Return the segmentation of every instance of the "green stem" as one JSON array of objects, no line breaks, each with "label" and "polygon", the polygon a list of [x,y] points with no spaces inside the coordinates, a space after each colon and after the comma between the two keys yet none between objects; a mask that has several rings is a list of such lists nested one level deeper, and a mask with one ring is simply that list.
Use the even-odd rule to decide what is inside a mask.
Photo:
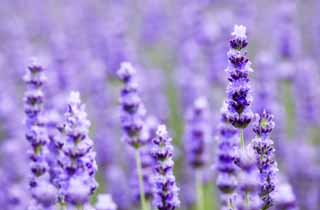
[{"label": "green stem", "polygon": [[244,129],[240,129],[240,145],[242,150],[246,149],[245,148],[244,133]]},{"label": "green stem", "polygon": [[65,203],[60,203],[59,206],[60,206],[60,210],[67,210],[67,207]]},{"label": "green stem", "polygon": [[[240,145],[243,152],[246,152],[245,147],[244,131],[244,129],[240,129]],[[245,194],[245,199],[246,205],[248,208],[249,204],[249,199],[247,191]]]},{"label": "green stem", "polygon": [[228,209],[233,210],[234,210],[234,209],[231,196],[230,195],[230,199],[229,197],[227,203]]},{"label": "green stem", "polygon": [[82,205],[78,205],[77,208],[77,210],[84,210],[83,206]]},{"label": "green stem", "polygon": [[200,170],[196,170],[196,183],[197,199],[197,210],[204,210],[204,199],[203,190],[202,175],[202,171]]},{"label": "green stem", "polygon": [[142,172],[141,160],[140,153],[139,149],[136,149],[135,154],[137,170],[139,182],[140,197],[141,207],[142,210],[148,210],[146,203],[144,187]]}]

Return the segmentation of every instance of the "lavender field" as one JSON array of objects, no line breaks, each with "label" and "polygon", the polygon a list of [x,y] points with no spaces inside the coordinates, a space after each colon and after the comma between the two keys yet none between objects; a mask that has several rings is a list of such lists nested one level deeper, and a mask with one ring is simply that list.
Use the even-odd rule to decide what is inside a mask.
[{"label": "lavender field", "polygon": [[320,210],[320,37],[319,0],[96,0],[45,1],[2,0],[0,8],[0,210]]}]

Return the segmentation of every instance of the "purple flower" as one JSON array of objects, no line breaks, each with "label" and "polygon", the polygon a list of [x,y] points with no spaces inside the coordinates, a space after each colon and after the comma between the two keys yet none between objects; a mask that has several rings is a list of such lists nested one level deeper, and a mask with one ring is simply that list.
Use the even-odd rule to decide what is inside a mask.
[{"label": "purple flower", "polygon": [[122,128],[125,134],[124,134],[123,138],[128,144],[134,146],[132,147],[138,148],[146,143],[144,139],[141,138],[141,134],[143,127],[146,111],[139,95],[138,89],[138,85],[136,81],[136,72],[130,63],[123,62],[121,66],[117,73],[119,78],[124,84],[124,86],[121,92],[120,102],[121,104],[121,113],[120,113]]},{"label": "purple flower", "polygon": [[44,68],[33,60],[33,63],[29,65],[26,73],[24,77],[24,80],[27,86],[24,99],[25,104],[26,124],[26,138],[32,147],[28,152],[31,161],[30,165],[32,178],[29,183],[31,189],[32,197],[36,200],[33,202],[37,205],[48,208],[54,205],[57,199],[57,194],[54,187],[50,184],[49,180],[47,156],[48,156],[48,150],[47,146],[49,141],[43,119],[43,100],[44,96],[42,88],[46,78],[44,74]]},{"label": "purple flower", "polygon": [[249,83],[249,73],[252,71],[251,64],[246,55],[247,54],[244,49],[248,44],[246,33],[246,28],[240,24],[240,26],[236,25],[234,28],[234,32],[231,35],[233,36],[230,42],[230,49],[228,53],[229,66],[227,67],[226,71],[229,75],[228,79],[229,83],[227,89],[227,98],[225,102],[225,107],[223,107],[224,116],[231,124],[237,128],[246,128],[251,121],[253,117],[253,113],[250,108],[252,101],[251,91]]},{"label": "purple flower", "polygon": [[66,139],[62,149],[64,156],[61,158],[60,163],[64,170],[64,180],[61,180],[63,187],[62,185],[61,193],[65,195],[65,201],[70,204],[77,206],[86,204],[88,202],[90,195],[94,192],[98,185],[95,179],[95,175],[97,170],[97,166],[95,158],[96,154],[93,147],[93,142],[88,135],[90,122],[87,118],[87,114],[85,111],[85,107],[81,102],[79,92],[71,92],[68,105],[68,109],[65,115],[65,120],[63,129]]},{"label": "purple flower", "polygon": [[194,168],[201,168],[207,163],[208,159],[207,146],[210,136],[209,116],[208,103],[205,97],[200,97],[196,99],[193,105],[188,111],[186,119],[187,120],[185,142],[185,148],[188,161],[190,165]]},{"label": "purple flower", "polygon": [[240,172],[238,176],[239,184],[239,195],[237,198],[237,204],[238,210],[260,210],[262,203],[260,197],[259,198],[260,180],[259,171],[257,167],[256,155],[250,144],[246,148],[241,149],[239,159],[239,167],[241,168]]},{"label": "purple flower", "polygon": [[96,210],[115,210],[117,209],[117,205],[113,202],[112,197],[108,194],[99,194],[97,198],[97,202],[95,206]]},{"label": "purple flower", "polygon": [[237,167],[234,162],[237,157],[237,151],[239,148],[239,134],[237,130],[233,126],[222,120],[219,126],[218,147],[216,165],[216,169],[218,173],[217,181],[217,185],[222,194],[232,194],[237,186],[237,178],[236,180],[237,172]]},{"label": "purple flower", "polygon": [[274,193],[274,201],[276,209],[287,210],[297,210],[296,199],[292,189],[291,185],[284,180],[282,180],[277,183],[277,187]]},{"label": "purple flower", "polygon": [[274,126],[273,115],[264,110],[261,115],[257,115],[257,119],[253,126],[253,130],[257,136],[252,141],[252,145],[257,155],[257,161],[258,167],[261,177],[261,181],[260,196],[263,201],[263,209],[267,209],[274,205],[273,199],[271,195],[274,190],[275,190],[276,186],[275,182],[276,174],[278,170],[277,165],[274,154],[275,150],[272,139],[270,139],[270,134]]},{"label": "purple flower", "polygon": [[159,125],[157,131],[156,136],[153,140],[153,147],[152,154],[155,161],[154,168],[154,199],[153,203],[154,207],[160,210],[173,210],[180,206],[180,202],[178,196],[179,189],[176,185],[176,181],[173,172],[174,161],[173,160],[173,147],[171,144],[172,139],[168,135],[165,125]]}]

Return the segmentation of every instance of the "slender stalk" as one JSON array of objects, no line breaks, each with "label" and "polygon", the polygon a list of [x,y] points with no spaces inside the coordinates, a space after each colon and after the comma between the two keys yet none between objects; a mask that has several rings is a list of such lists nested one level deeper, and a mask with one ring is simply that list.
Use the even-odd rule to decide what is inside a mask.
[{"label": "slender stalk", "polygon": [[196,170],[196,184],[197,200],[197,210],[202,210],[206,209],[204,207],[204,199],[203,190],[202,175],[202,171],[200,170]]},{"label": "slender stalk", "polygon": [[67,208],[66,204],[61,202],[62,203],[59,203],[60,208],[58,209],[63,210],[67,210]]},{"label": "slender stalk", "polygon": [[135,157],[136,161],[137,171],[139,182],[140,197],[141,207],[142,210],[148,210],[146,203],[144,187],[142,172],[141,160],[140,153],[139,149],[136,149],[135,153]]},{"label": "slender stalk", "polygon": [[244,133],[244,129],[240,129],[240,145],[242,150],[246,149],[245,148]]},{"label": "slender stalk", "polygon": [[[240,129],[240,145],[243,152],[247,152],[245,150],[245,146],[244,133],[244,129]],[[246,191],[245,196],[246,206],[249,206],[249,199],[248,194]]]},{"label": "slender stalk", "polygon": [[231,195],[228,199],[227,203],[228,209],[233,210],[234,210],[233,203],[232,205],[232,200]]},{"label": "slender stalk", "polygon": [[78,205],[77,208],[77,210],[84,210],[83,205]]}]

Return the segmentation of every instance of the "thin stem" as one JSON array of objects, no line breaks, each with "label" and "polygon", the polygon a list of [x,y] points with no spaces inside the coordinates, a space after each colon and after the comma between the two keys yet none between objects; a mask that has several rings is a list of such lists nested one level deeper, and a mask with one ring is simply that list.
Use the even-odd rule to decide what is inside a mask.
[{"label": "thin stem", "polygon": [[66,204],[61,202],[59,205],[60,206],[60,210],[67,210],[67,208]]},{"label": "thin stem", "polygon": [[244,129],[240,129],[240,145],[242,150],[246,149],[245,148],[244,132]]},{"label": "thin stem", "polygon": [[146,203],[144,187],[142,172],[142,168],[141,161],[140,153],[139,149],[136,149],[135,154],[136,161],[137,171],[139,182],[140,197],[141,207],[142,210],[148,210]]},{"label": "thin stem", "polygon": [[84,210],[83,205],[78,205],[77,208],[77,210]]},{"label": "thin stem", "polygon": [[204,210],[204,199],[203,190],[202,175],[202,171],[200,170],[196,170],[196,183],[197,199],[197,210]]},{"label": "thin stem", "polygon": [[[245,144],[244,133],[244,129],[240,129],[240,145],[243,152],[247,152],[245,150]],[[249,204],[249,199],[248,192],[245,193],[245,199],[246,205],[248,208]]]},{"label": "thin stem", "polygon": [[232,200],[231,196],[230,196],[227,201],[227,205],[228,209],[233,210],[234,210],[233,203],[232,205]]}]

